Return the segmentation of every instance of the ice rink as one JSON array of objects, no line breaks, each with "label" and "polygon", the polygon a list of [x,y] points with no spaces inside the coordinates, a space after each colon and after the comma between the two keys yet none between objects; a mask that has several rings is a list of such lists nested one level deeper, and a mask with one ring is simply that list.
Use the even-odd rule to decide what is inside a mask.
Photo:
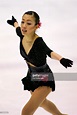
[{"label": "ice rink", "polygon": [[[61,112],[66,113],[69,115],[77,115],[77,80],[76,76],[77,70],[77,0],[40,0],[42,1],[36,0],[0,0],[0,115],[21,115],[21,111],[23,107],[27,102],[30,98],[30,92],[26,91],[23,90],[23,86],[21,82],[21,79],[26,76],[27,70],[28,69],[26,64],[23,58],[21,57],[19,49],[20,38],[16,35],[15,29],[11,26],[7,24],[7,20],[12,18],[11,17],[12,15],[18,20],[19,24],[21,23],[21,19],[24,12],[31,10],[36,11],[40,16],[41,21],[42,25],[40,29],[37,30],[37,35],[42,36],[47,45],[53,50],[64,57],[73,60],[74,63],[72,68],[68,68],[68,69],[64,68],[58,61],[51,59],[47,56],[47,62],[49,65],[54,74],[55,80],[57,76],[57,74],[62,74],[64,79],[60,79],[56,80],[56,88],[55,92],[51,92],[48,96],[47,98],[56,104],[56,105],[60,110]],[[34,115],[50,115],[50,113],[39,107],[36,111]],[[70,79],[70,72],[72,75],[72,77],[75,76],[75,79]],[[68,81],[66,76],[67,77],[69,77]],[[65,75],[68,73],[68,76]],[[56,77],[55,75],[56,72]]]}]

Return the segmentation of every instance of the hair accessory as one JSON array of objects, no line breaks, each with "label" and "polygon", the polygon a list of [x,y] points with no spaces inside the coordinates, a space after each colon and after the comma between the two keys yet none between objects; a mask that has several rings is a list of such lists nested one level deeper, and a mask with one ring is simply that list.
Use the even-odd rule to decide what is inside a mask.
[{"label": "hair accessory", "polygon": [[40,21],[38,24],[38,28],[40,28],[42,23]]}]

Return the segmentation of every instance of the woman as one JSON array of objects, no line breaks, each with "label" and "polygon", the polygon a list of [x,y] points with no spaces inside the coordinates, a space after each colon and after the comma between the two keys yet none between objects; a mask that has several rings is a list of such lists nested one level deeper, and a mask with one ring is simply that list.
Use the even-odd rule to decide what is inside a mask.
[{"label": "woman", "polygon": [[[29,12],[24,13],[22,17],[21,26],[20,28],[17,21],[12,15],[12,20],[7,20],[7,23],[15,27],[16,28],[16,32],[17,34],[20,38],[20,52],[23,57],[25,60],[28,66],[28,71],[27,76],[22,79],[22,82],[24,86],[24,90],[26,90],[30,91],[31,95],[32,95],[30,99],[27,103],[23,108],[22,113],[22,115],[33,115],[37,108],[40,107],[44,108],[47,111],[54,115],[65,115],[67,114],[62,114],[57,108],[54,103],[53,103],[47,99],[46,98],[50,92],[55,91],[55,83],[53,74],[46,61],[46,57],[47,55],[52,58],[58,60],[63,66],[67,68],[68,67],[72,67],[73,61],[72,61],[68,59],[64,58],[49,48],[43,40],[41,36],[40,38],[36,33],[36,31],[40,26],[40,18],[38,14],[36,12],[32,11],[27,11]],[[40,79],[45,77],[44,74],[46,74],[46,78],[48,79]],[[40,74],[42,73],[41,77],[40,78]],[[35,74],[36,72],[36,76]],[[49,74],[50,73],[52,74]]]}]

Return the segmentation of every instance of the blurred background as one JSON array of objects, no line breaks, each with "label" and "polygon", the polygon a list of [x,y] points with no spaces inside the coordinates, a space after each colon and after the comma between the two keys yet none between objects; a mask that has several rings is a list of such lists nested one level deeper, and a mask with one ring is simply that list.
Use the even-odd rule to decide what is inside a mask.
[{"label": "blurred background", "polygon": [[[30,94],[28,91],[24,91],[22,86],[21,79],[26,76],[27,70],[28,69],[26,64],[23,58],[21,57],[19,49],[20,38],[16,35],[15,28],[7,24],[7,19],[11,19],[12,15],[16,18],[20,25],[22,17],[22,15],[27,11],[31,10],[35,11],[39,14],[42,25],[40,29],[37,30],[37,35],[42,36],[47,45],[53,50],[64,57],[73,60],[74,64],[72,68],[67,68],[69,69],[64,68],[58,61],[51,59],[48,56],[47,61],[50,67],[54,74],[57,73],[70,73],[74,75],[77,73],[77,22],[77,0],[44,0],[40,1],[36,0],[22,0],[15,0],[11,1],[11,0],[6,1],[4,0],[0,0],[0,112],[4,112],[2,114],[16,115],[20,115],[23,107],[25,103],[29,100],[30,96]],[[64,113],[68,113],[68,115],[76,115],[77,99],[76,100],[77,94],[77,82],[76,80],[72,81],[68,80],[59,80],[57,81],[56,82],[56,88],[55,92],[49,94],[47,98],[54,102],[60,110]],[[40,115],[42,114],[49,115],[51,114],[47,112],[41,108],[38,108],[34,115]]]}]

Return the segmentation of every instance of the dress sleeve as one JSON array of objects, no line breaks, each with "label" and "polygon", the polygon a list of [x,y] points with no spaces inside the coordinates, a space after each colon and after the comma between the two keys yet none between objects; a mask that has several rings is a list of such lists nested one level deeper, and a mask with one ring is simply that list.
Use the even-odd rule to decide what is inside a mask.
[{"label": "dress sleeve", "polygon": [[21,38],[23,38],[23,35],[22,35],[20,27],[17,27],[16,30],[16,34]]},{"label": "dress sleeve", "polygon": [[48,56],[51,57],[50,53],[54,51],[50,49],[46,44],[42,38],[42,44],[45,51]]}]

